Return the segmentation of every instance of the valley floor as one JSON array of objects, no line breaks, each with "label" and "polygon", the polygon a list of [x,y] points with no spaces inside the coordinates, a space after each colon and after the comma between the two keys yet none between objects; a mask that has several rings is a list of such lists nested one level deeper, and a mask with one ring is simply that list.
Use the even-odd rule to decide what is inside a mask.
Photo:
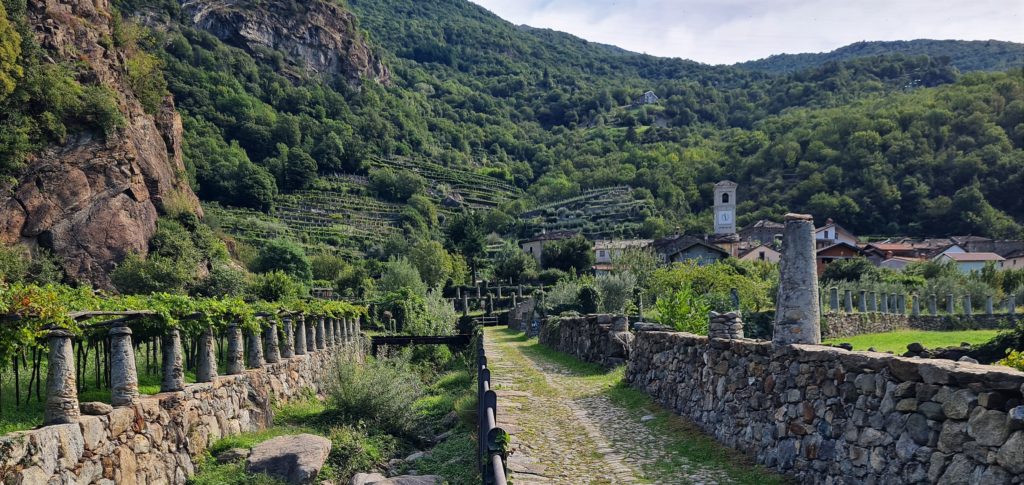
[{"label": "valley floor", "polygon": [[716,443],[684,420],[661,408],[640,392],[626,386],[623,381],[623,369],[606,370],[540,346],[535,339],[526,339],[523,334],[503,329],[491,328],[486,331],[485,347],[498,400],[498,424],[512,435],[512,453],[509,459],[510,482],[519,485],[548,484],[617,484],[640,483],[676,484],[748,483],[761,485],[784,482],[781,477],[750,463],[749,459]]}]

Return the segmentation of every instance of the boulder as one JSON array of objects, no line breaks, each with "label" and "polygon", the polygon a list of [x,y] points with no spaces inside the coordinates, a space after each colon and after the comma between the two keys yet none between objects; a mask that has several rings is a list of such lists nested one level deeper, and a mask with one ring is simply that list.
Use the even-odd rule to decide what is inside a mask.
[{"label": "boulder", "polygon": [[85,415],[97,416],[108,415],[113,411],[113,407],[109,404],[101,402],[84,402],[79,405],[81,413]]},{"label": "boulder", "polygon": [[386,477],[378,473],[356,473],[350,481],[348,485],[369,485],[386,480]]},{"label": "boulder", "polygon": [[402,475],[375,482],[367,482],[367,485],[435,485],[443,483],[443,478],[436,475],[424,475],[420,476],[414,475]]},{"label": "boulder", "polygon": [[232,448],[219,453],[216,457],[218,463],[233,463],[247,458],[250,454],[250,450],[243,448]]},{"label": "boulder", "polygon": [[262,473],[285,481],[290,484],[300,484],[311,483],[316,479],[328,456],[331,448],[331,442],[325,438],[309,434],[298,434],[300,435],[283,436],[266,441],[253,448],[246,461],[246,470],[251,473]]}]

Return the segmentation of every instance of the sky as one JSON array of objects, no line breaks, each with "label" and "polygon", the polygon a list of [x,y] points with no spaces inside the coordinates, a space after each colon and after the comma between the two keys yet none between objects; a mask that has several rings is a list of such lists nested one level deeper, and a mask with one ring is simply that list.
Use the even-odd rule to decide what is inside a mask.
[{"label": "sky", "polygon": [[614,45],[632,51],[667,57],[679,57],[711,64],[730,64],[781,53],[824,52],[859,41],[882,40],[943,39],[1024,41],[1024,0],[471,0],[513,23],[563,31],[591,41]]}]

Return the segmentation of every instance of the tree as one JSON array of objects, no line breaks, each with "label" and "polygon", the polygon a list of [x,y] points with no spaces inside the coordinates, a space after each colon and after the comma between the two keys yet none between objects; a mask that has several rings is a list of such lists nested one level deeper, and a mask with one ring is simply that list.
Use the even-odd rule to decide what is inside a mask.
[{"label": "tree", "polygon": [[536,259],[523,251],[513,243],[506,243],[497,255],[494,262],[493,269],[495,277],[504,282],[510,282],[514,284],[521,283],[532,272],[536,270]]},{"label": "tree", "polygon": [[547,268],[553,268],[568,272],[574,271],[578,274],[584,274],[590,271],[594,261],[593,245],[582,235],[577,235],[570,238],[557,241],[546,246],[542,254],[542,267]]},{"label": "tree", "polygon": [[302,248],[293,242],[282,240],[274,240],[269,242],[261,248],[256,263],[256,271],[262,273],[281,271],[302,281],[309,281],[312,277],[311,265]]},{"label": "tree", "polygon": [[868,258],[859,257],[833,261],[826,266],[821,278],[823,282],[858,281],[865,277],[869,277],[878,273],[878,269]]},{"label": "tree", "polygon": [[423,239],[413,245],[409,253],[409,261],[416,267],[421,278],[430,288],[437,288],[444,285],[448,278],[452,276],[454,269],[451,255],[446,251],[441,243],[433,240]]},{"label": "tree", "polygon": [[411,291],[413,295],[425,296],[427,291],[427,286],[423,281],[416,267],[407,259],[403,257],[399,257],[390,260],[385,264],[385,268],[378,283],[378,289],[385,294],[396,293],[405,290]]},{"label": "tree", "polygon": [[448,241],[456,251],[463,255],[469,263],[471,268],[472,282],[477,282],[477,270],[478,258],[484,254],[486,249],[486,234],[483,228],[483,217],[479,212],[468,210],[454,216],[447,228]]},{"label": "tree", "polygon": [[294,299],[301,295],[304,291],[302,284],[281,270],[276,270],[271,272],[254,275],[252,281],[247,290],[247,293],[256,299],[271,302],[286,301]]},{"label": "tree", "polygon": [[8,18],[4,5],[0,2],[0,102],[14,91],[17,81],[23,74],[22,68],[18,62],[21,52],[21,37]]},{"label": "tree", "polygon": [[317,162],[307,153],[300,148],[289,148],[287,155],[287,160],[283,168],[284,187],[289,190],[302,190],[308,188],[316,178],[317,174]]}]

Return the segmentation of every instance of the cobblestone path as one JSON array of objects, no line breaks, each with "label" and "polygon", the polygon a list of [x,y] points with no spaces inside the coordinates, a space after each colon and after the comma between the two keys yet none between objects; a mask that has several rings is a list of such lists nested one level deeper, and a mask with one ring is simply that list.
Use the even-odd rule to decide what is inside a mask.
[{"label": "cobblestone path", "polygon": [[621,484],[644,483],[669,484],[702,484],[733,483],[725,472],[696,465],[665,446],[664,437],[658,436],[643,422],[653,417],[615,405],[605,393],[621,379],[621,372],[606,373],[575,371],[528,350],[536,341],[498,329],[487,329],[485,343],[493,385],[498,396],[498,424],[512,435],[512,454],[509,459],[510,481],[516,485],[555,484]]}]

